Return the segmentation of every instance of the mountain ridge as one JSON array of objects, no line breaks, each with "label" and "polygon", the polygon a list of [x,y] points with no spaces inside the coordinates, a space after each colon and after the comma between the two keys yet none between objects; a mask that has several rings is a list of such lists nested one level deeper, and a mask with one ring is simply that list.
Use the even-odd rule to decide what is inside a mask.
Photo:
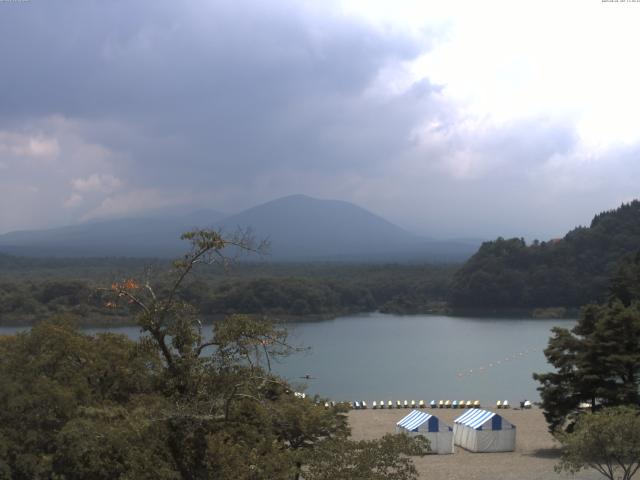
[{"label": "mountain ridge", "polygon": [[269,238],[271,246],[268,258],[274,261],[409,261],[418,260],[441,261],[460,261],[473,253],[477,245],[461,242],[436,241],[414,234],[363,208],[349,202],[338,200],[323,200],[298,194],[272,200],[225,217],[220,214],[217,218],[194,215],[175,218],[129,218],[97,221],[45,230],[19,231],[0,235],[0,252],[28,256],[86,257],[94,256],[151,257],[175,257],[185,252],[186,244],[179,240],[180,233],[193,228],[218,228],[230,234],[238,228],[250,228],[257,239]]}]

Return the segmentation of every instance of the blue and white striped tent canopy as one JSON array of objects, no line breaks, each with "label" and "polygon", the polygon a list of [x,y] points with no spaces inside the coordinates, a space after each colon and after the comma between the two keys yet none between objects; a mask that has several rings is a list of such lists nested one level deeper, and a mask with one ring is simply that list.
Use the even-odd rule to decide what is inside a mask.
[{"label": "blue and white striped tent canopy", "polygon": [[396,431],[406,433],[410,435],[421,435],[427,438],[430,442],[431,452],[439,454],[449,454],[453,453],[454,446],[453,439],[453,429],[444,423],[440,422],[438,418],[428,413],[417,410],[413,410],[396,424]]},{"label": "blue and white striped tent canopy", "polygon": [[491,421],[491,430],[503,430],[503,423],[506,423],[505,428],[514,428],[504,420],[501,416],[494,412],[478,409],[470,409],[462,415],[454,420],[454,423],[472,428],[473,429],[479,430],[483,429],[483,426],[489,427],[488,422]]},{"label": "blue and white striped tent canopy", "polygon": [[455,420],[453,429],[454,443],[472,452],[491,452],[514,451],[516,440],[516,428],[499,414],[492,412],[479,409],[472,409],[467,411]]},{"label": "blue and white striped tent canopy", "polygon": [[410,431],[417,432],[419,427],[427,423],[429,433],[430,432],[435,432],[439,431],[439,423],[438,418],[430,414],[416,410],[415,409],[397,423],[397,426]]}]

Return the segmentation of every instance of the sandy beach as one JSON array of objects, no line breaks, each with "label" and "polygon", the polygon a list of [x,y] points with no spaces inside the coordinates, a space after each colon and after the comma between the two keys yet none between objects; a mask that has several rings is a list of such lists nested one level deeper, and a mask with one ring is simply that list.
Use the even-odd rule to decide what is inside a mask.
[{"label": "sandy beach", "polygon": [[[484,480],[551,480],[568,479],[591,480],[603,478],[597,472],[589,470],[573,475],[553,472],[559,457],[558,445],[549,433],[541,409],[534,408],[530,410],[495,410],[517,427],[516,448],[515,452],[493,453],[471,453],[457,446],[453,455],[431,455],[414,459],[421,479]],[[395,423],[409,413],[410,409],[352,410],[349,414],[349,420],[352,430],[352,437],[357,440],[378,438],[387,433],[395,433]],[[427,409],[433,414],[452,427],[453,420],[461,414],[461,410],[443,409]]]}]

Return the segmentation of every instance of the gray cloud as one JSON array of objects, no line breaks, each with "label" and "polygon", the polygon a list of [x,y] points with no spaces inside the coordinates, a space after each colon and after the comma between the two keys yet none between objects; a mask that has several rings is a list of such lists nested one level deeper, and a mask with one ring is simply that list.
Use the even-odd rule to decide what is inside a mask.
[{"label": "gray cloud", "polygon": [[[152,206],[191,205],[234,211],[284,194],[301,193],[355,201],[407,226],[432,235],[554,234],[587,215],[634,195],[634,186],[625,181],[629,175],[611,175],[606,166],[614,164],[624,173],[638,149],[604,153],[585,169],[572,123],[564,118],[533,118],[496,126],[487,121],[470,121],[428,77],[394,93],[377,88],[385,71],[400,68],[439,41],[430,34],[420,38],[370,25],[353,17],[341,16],[331,3],[280,1],[187,1],[183,2],[70,0],[64,4],[37,1],[0,5],[0,57],[4,63],[0,84],[0,230],[45,226],[105,215],[139,214]],[[550,220],[548,214],[537,214],[555,201],[567,204]],[[576,165],[574,182],[566,180]]]}]

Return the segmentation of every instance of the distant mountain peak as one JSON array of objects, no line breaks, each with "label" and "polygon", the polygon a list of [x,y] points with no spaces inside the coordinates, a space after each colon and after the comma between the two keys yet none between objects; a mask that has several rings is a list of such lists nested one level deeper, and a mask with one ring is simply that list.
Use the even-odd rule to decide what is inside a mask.
[{"label": "distant mountain peak", "polygon": [[345,201],[319,199],[300,194],[296,194],[271,200],[224,219],[220,224],[227,229],[237,226],[250,227],[258,237],[270,239],[273,257],[280,259],[324,259],[345,256],[365,256],[375,254],[389,254],[407,249],[407,245],[419,243],[419,237],[406,231],[383,218],[363,208]]},{"label": "distant mountain peak", "polygon": [[294,194],[272,200],[245,210],[237,214],[222,218],[217,212],[202,210],[183,215],[132,219],[106,220],[47,230],[0,235],[0,251],[16,254],[46,256],[120,256],[173,257],[182,254],[187,246],[179,240],[180,234],[195,227],[208,228],[220,228],[230,233],[237,228],[250,228],[258,239],[269,239],[271,247],[270,255],[273,260],[292,260],[296,261],[325,260],[379,261],[421,259],[448,260],[466,258],[472,253],[473,247],[455,242],[430,242],[353,203],[339,200],[318,199],[304,194]]}]

